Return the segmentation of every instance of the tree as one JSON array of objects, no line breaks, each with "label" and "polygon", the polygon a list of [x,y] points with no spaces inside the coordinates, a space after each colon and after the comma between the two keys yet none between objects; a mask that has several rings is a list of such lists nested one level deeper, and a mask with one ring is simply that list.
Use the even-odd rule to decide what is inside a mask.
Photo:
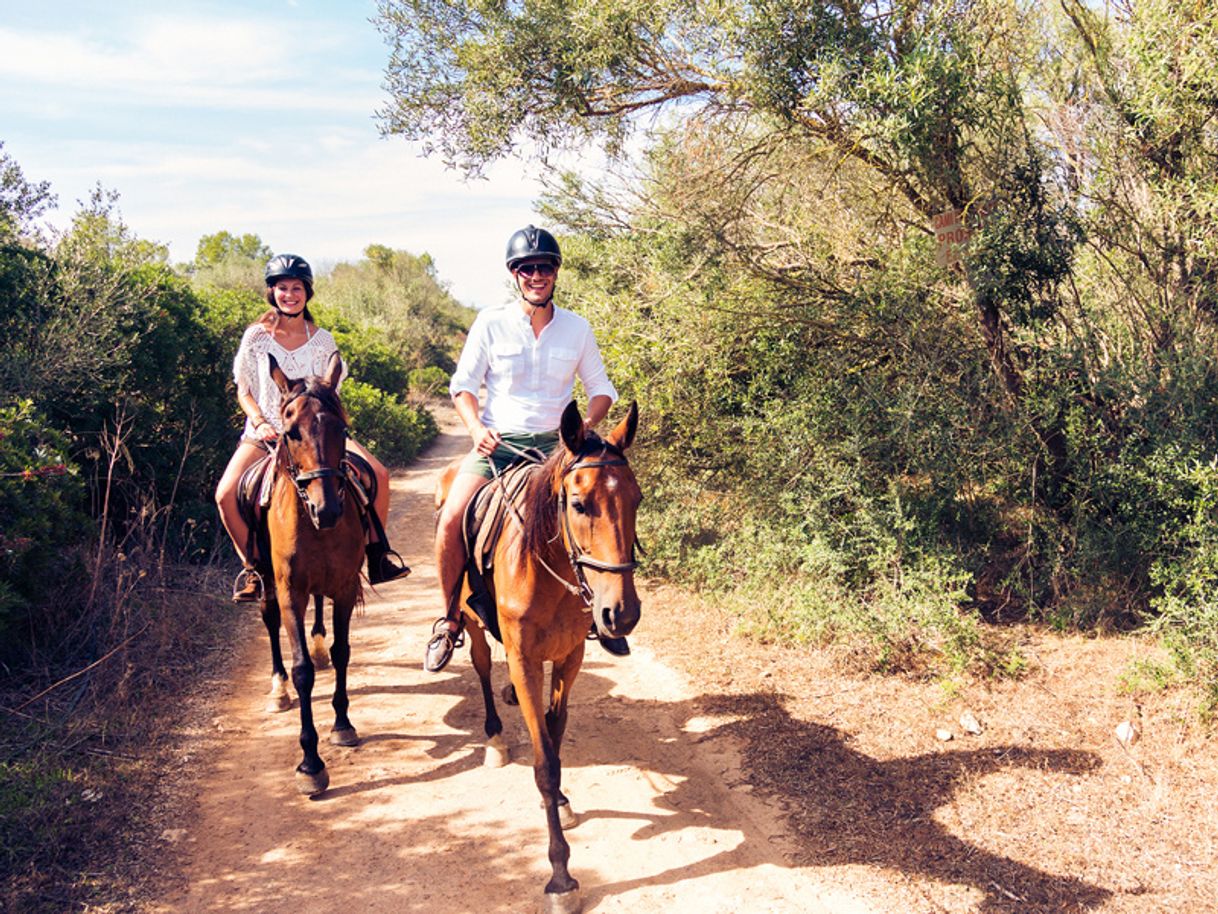
[{"label": "tree", "polygon": [[455,349],[459,349],[460,336],[472,320],[471,312],[454,299],[437,274],[434,262],[427,253],[418,255],[372,243],[364,250],[365,259],[357,263],[340,263],[318,286],[318,307],[332,311],[374,334],[378,342],[400,358],[407,370],[433,364],[451,372],[455,364]]},{"label": "tree", "polygon": [[238,236],[232,234],[225,230],[201,237],[197,246],[194,266],[196,270],[219,266],[229,259],[251,260],[263,263],[273,255],[271,251],[256,234],[248,233]]},{"label": "tree", "polygon": [[[563,300],[593,318],[618,389],[645,402],[648,446],[638,456],[665,509],[647,517],[652,565],[759,587],[782,579],[779,605],[800,611],[775,623],[782,637],[852,623],[816,615],[847,592],[860,599],[867,629],[918,640],[927,619],[908,593],[943,594],[967,571],[975,607],[999,613],[1032,606],[1059,624],[1085,624],[1159,611],[1211,660],[1196,662],[1215,676],[1212,511],[1218,424],[1218,187],[1212,178],[1218,157],[1218,6],[1204,4],[999,0],[733,0],[694,4],[672,0],[533,0],[505,5],[466,0],[381,0],[378,21],[391,47],[382,132],[418,140],[452,165],[475,175],[500,156],[604,145],[611,165],[593,178],[551,174],[546,216],[565,232]],[[944,211],[959,213],[970,234],[962,267],[937,267],[931,220]]]},{"label": "tree", "polygon": [[[394,101],[381,114],[384,131],[429,141],[455,164],[475,172],[526,139],[544,151],[598,136],[618,145],[644,111],[668,107],[687,123],[716,124],[721,131],[760,130],[767,140],[752,151],[781,144],[813,149],[823,161],[854,161],[905,202],[895,217],[925,234],[935,213],[990,207],[990,226],[974,243],[966,278],[986,356],[1010,405],[1021,403],[1027,383],[1026,355],[1010,339],[1015,324],[1047,307],[1068,270],[1073,239],[1068,215],[1044,184],[1048,162],[1031,135],[1021,85],[1026,70],[1024,17],[1015,5],[994,0],[947,3],[925,0],[903,4],[775,0],[696,7],[674,2],[545,2],[508,6],[414,0],[384,0],[378,19],[394,50],[386,75]],[[1024,418],[1041,443],[1048,502],[1056,511],[1068,512],[1066,455],[1061,416],[1027,413]]]},{"label": "tree", "polygon": [[36,219],[47,209],[55,205],[55,197],[50,191],[49,182],[32,183],[26,180],[20,166],[2,151],[4,142],[0,141],[0,243],[10,243],[28,231]]}]

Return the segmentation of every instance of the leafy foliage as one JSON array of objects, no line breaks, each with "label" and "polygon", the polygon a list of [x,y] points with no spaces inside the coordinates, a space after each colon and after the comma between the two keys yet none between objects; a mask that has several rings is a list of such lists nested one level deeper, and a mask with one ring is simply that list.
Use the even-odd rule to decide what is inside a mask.
[{"label": "leafy foliage", "polygon": [[414,458],[422,447],[436,435],[437,429],[434,418],[423,409],[405,404],[394,395],[359,381],[348,380],[343,386],[342,394],[343,404],[351,419],[352,434],[383,461],[392,464],[403,464]]},{"label": "leafy foliage", "polygon": [[[1061,626],[1125,626],[1156,615],[1192,656],[1194,678],[1218,682],[1208,659],[1215,629],[1205,593],[1182,581],[1205,579],[1204,538],[1187,521],[1203,498],[1190,470],[1218,453],[1218,381],[1211,358],[1218,337],[1214,104],[1218,13],[1209,7],[1155,2],[1104,8],[1072,0],[1053,6],[982,0],[893,4],[828,2],[516,4],[383,0],[378,21],[394,49],[386,74],[393,101],[382,113],[383,130],[422,140],[470,172],[529,143],[541,153],[598,139],[615,154],[613,171],[594,182],[556,176],[547,203],[549,219],[567,227],[562,295],[595,321],[615,383],[643,404],[646,476],[666,510],[647,509],[650,547],[657,568],[748,594],[781,580],[771,632],[820,638],[852,604],[883,645],[902,641],[883,619],[906,619],[911,637],[951,668],[959,651],[990,651],[959,626],[961,608],[986,618],[1034,617]],[[962,269],[935,266],[931,220],[944,210],[959,213],[970,234]],[[1018,667],[998,648],[997,666]]]},{"label": "leafy foliage", "polygon": [[199,270],[220,265],[226,260],[235,259],[264,263],[272,256],[271,250],[256,234],[248,233],[238,236],[232,234],[225,229],[213,234],[203,236],[198,242],[194,264],[194,269]]},{"label": "leafy foliage", "polygon": [[[355,264],[339,264],[318,286],[318,299],[325,303],[325,314],[334,314],[351,324],[374,332],[382,346],[399,358],[408,370],[433,364],[449,372],[454,368],[461,335],[472,320],[472,311],[458,304],[437,277],[434,263],[427,254],[417,255],[374,244],[365,249],[365,259]],[[405,390],[403,378],[399,385],[385,390]]]}]

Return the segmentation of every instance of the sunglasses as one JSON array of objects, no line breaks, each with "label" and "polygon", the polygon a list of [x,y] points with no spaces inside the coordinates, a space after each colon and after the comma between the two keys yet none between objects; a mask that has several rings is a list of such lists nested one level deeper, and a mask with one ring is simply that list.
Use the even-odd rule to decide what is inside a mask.
[{"label": "sunglasses", "polygon": [[516,273],[526,276],[532,276],[536,274],[542,277],[550,277],[554,275],[556,271],[556,267],[552,264],[548,263],[526,263],[516,267]]}]

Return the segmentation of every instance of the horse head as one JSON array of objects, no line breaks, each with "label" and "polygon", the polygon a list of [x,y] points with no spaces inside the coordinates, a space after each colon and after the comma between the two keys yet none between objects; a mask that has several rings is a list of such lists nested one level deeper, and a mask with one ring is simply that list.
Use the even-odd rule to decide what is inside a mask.
[{"label": "horse head", "polygon": [[557,484],[560,523],[564,542],[584,596],[589,603],[597,629],[603,636],[616,638],[628,635],[640,619],[641,605],[634,583],[637,510],[642,498],[641,491],[624,454],[635,436],[638,419],[637,404],[632,402],[627,415],[605,439],[587,431],[575,402],[565,408],[560,425],[560,436],[567,453]]},{"label": "horse head", "polygon": [[295,381],[288,379],[272,355],[268,354],[271,376],[281,392],[281,413],[283,432],[278,446],[288,473],[315,528],[319,530],[333,528],[343,513],[341,462],[345,453],[348,422],[337,393],[342,367],[341,356],[336,352],[331,355],[323,375]]}]

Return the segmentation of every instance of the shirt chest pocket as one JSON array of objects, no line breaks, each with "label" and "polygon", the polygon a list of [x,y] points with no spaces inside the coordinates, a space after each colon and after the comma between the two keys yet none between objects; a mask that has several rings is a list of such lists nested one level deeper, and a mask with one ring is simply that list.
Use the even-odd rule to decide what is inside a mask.
[{"label": "shirt chest pocket", "polygon": [[547,361],[547,373],[552,380],[561,382],[565,384],[573,382],[575,375],[579,353],[577,349],[554,347],[549,351]]},{"label": "shirt chest pocket", "polygon": [[509,343],[499,343],[491,347],[490,354],[490,363],[491,371],[496,375],[503,377],[509,377],[513,380],[519,382],[527,379],[528,371],[528,358],[522,345]]}]

